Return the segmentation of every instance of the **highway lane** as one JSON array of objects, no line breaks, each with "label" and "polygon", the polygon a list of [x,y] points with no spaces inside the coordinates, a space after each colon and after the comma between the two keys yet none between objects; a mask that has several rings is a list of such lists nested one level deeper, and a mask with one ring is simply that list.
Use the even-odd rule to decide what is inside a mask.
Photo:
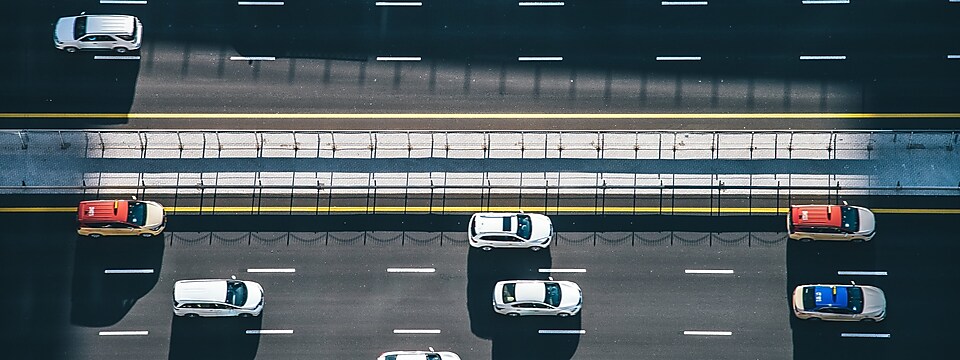
[{"label": "highway lane", "polygon": [[[176,231],[173,217],[171,232],[158,239],[108,239],[93,241],[75,239],[68,223],[52,225],[41,215],[18,222],[29,226],[40,220],[50,231],[40,236],[14,231],[0,235],[4,270],[18,296],[4,298],[19,316],[4,325],[23,358],[103,359],[108,358],[200,358],[217,354],[239,359],[325,357],[372,358],[386,349],[434,347],[456,351],[466,358],[516,359],[521,358],[579,359],[608,357],[705,358],[731,359],[752,358],[813,359],[827,346],[838,356],[897,359],[914,353],[935,358],[949,350],[949,317],[920,317],[918,309],[938,308],[958,293],[942,285],[957,279],[949,264],[956,247],[942,227],[956,220],[954,215],[878,215],[878,237],[869,244],[802,244],[785,240],[778,217],[756,216],[751,232],[720,231],[593,232],[599,222],[577,222],[575,217],[555,217],[560,237],[549,252],[499,251],[488,253],[468,249],[463,232],[417,232],[416,217],[390,231],[367,232],[345,230],[329,233]],[[232,276],[262,282],[268,296],[263,319],[179,321],[168,311],[173,281],[186,278]],[[793,320],[786,297],[796,284],[853,281],[881,286],[889,296],[888,319],[878,324],[807,323]],[[511,278],[543,278],[550,276],[582,284],[585,300],[583,315],[570,319],[510,319],[494,315],[489,307],[489,289],[496,280]],[[105,269],[154,269],[154,274],[103,274]],[[584,335],[539,335],[541,329],[586,330]],[[841,338],[843,332],[891,334],[891,338]],[[838,276],[837,271],[882,271],[886,276]],[[434,268],[433,273],[390,273],[386,268]],[[683,331],[730,331],[730,336],[684,335]],[[293,334],[245,335],[249,330],[293,330]],[[695,225],[712,221],[709,217],[678,217],[677,221]],[[102,331],[148,331],[147,335],[105,336]],[[686,270],[732,270],[734,274],[687,274]],[[293,273],[248,273],[249,269],[295,269]],[[440,334],[393,334],[397,330],[441,330]],[[576,273],[541,273],[542,269],[584,269]],[[204,216],[214,226],[223,218]]]},{"label": "highway lane", "polygon": [[[96,12],[129,12],[144,18],[146,39],[139,60],[94,60],[90,53],[71,57],[56,53],[49,44],[49,25],[56,17],[81,11],[77,4],[21,5],[26,15],[10,24],[19,34],[17,57],[5,59],[17,75],[16,85],[4,90],[11,99],[2,111],[156,113],[452,113],[657,113],[906,112],[955,111],[951,95],[958,92],[953,78],[959,68],[946,57],[956,51],[947,40],[960,31],[951,17],[957,7],[949,3],[908,5],[895,1],[852,6],[805,6],[797,3],[752,2],[734,5],[716,3],[706,7],[674,7],[611,1],[575,3],[556,8],[526,8],[507,3],[476,2],[429,4],[421,8],[387,9],[356,2],[289,2],[283,6],[236,6],[223,2],[156,2],[143,6],[99,5]],[[952,128],[951,122],[938,119],[836,119],[786,120],[775,116],[765,119],[586,119],[429,119],[237,119],[226,117],[201,121],[190,119],[4,121],[7,127],[79,127],[124,124],[132,128],[185,127],[197,128],[398,129],[636,128],[657,129],[700,128],[750,129],[817,128]],[[843,61],[803,61],[799,55],[847,54]],[[563,55],[562,62],[520,62],[519,56],[544,56]],[[419,63],[376,61],[377,56],[421,56]],[[231,56],[277,56],[277,61],[234,61]],[[701,61],[657,61],[656,56],[701,56]]]}]

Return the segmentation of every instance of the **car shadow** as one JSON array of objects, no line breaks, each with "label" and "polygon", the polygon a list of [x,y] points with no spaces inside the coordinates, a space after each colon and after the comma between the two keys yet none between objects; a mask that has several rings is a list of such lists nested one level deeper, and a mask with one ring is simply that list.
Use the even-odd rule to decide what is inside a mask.
[{"label": "car shadow", "polygon": [[[126,315],[139,299],[148,293],[158,282],[164,250],[164,235],[149,238],[131,237],[109,237],[94,239],[83,237],[77,238],[74,260],[71,305],[71,323],[79,326],[100,327],[116,324]],[[132,273],[117,273],[118,270],[136,270]]]},{"label": "car shadow", "polygon": [[262,316],[245,318],[235,317],[211,318],[191,318],[172,316],[170,343],[168,358],[172,360],[199,359],[221,359],[242,360],[255,359],[259,345],[259,335],[253,334],[247,334],[247,330],[259,330],[262,326],[262,317],[266,315],[265,311]]},{"label": "car shadow", "polygon": [[467,306],[471,329],[474,335],[492,341],[493,360],[519,359],[568,359],[572,357],[579,343],[579,335],[575,334],[549,335],[539,334],[539,330],[581,330],[582,310],[580,315],[567,318],[533,316],[513,318],[495,313],[492,307],[492,291],[497,281],[520,279],[547,280],[550,274],[538,272],[542,268],[550,268],[552,263],[551,247],[538,252],[522,249],[497,249],[486,251],[471,247],[468,252],[467,269]]}]

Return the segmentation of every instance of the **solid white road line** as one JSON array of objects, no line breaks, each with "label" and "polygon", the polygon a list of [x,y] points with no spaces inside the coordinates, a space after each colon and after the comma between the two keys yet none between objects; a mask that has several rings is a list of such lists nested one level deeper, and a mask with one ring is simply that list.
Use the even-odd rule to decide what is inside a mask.
[{"label": "solid white road line", "polygon": [[544,268],[540,268],[539,271],[541,273],[585,273],[587,269],[558,269]]},{"label": "solid white road line", "polygon": [[704,6],[708,5],[708,1],[662,1],[661,4],[663,6]]},{"label": "solid white road line", "polygon": [[855,275],[876,276],[886,276],[888,275],[887,271],[838,271],[837,274],[840,275]]},{"label": "solid white road line", "polygon": [[440,334],[442,330],[436,329],[394,329],[393,332],[395,334]]},{"label": "solid white road line", "polygon": [[114,4],[135,5],[146,5],[148,1],[142,0],[100,0],[99,3],[102,4]]},{"label": "solid white road line", "polygon": [[564,2],[518,2],[519,6],[564,6]]},{"label": "solid white road line", "polygon": [[375,59],[378,61],[421,61],[421,57],[397,57],[383,56],[379,56]]},{"label": "solid white road line", "polygon": [[233,61],[275,61],[276,59],[277,58],[271,56],[261,57],[253,57],[235,56],[231,56],[229,59]]},{"label": "solid white road line", "polygon": [[693,269],[686,269],[685,272],[687,274],[734,274],[734,270],[713,270]]},{"label": "solid white road line", "polygon": [[101,336],[145,336],[149,334],[149,331],[100,331],[99,334]]},{"label": "solid white road line", "polygon": [[106,55],[98,55],[94,56],[95,61],[96,60],[139,60],[141,57],[138,55],[116,55],[112,56]]},{"label": "solid white road line", "polygon": [[843,55],[815,55],[811,56],[800,56],[800,60],[845,60],[847,56]]},{"label": "solid white road line", "polygon": [[518,61],[562,61],[564,57],[560,56],[556,56],[538,57],[528,57],[520,56],[522,57],[518,57]]},{"label": "solid white road line", "polygon": [[581,335],[586,333],[586,331],[584,330],[546,330],[542,329],[537,331],[540,334],[577,334]]},{"label": "solid white road line", "polygon": [[841,337],[860,338],[890,338],[892,334],[886,333],[841,333]]},{"label": "solid white road line", "polygon": [[389,2],[383,1],[385,2],[376,2],[375,5],[378,6],[422,6],[422,2]]},{"label": "solid white road line", "polygon": [[245,334],[252,335],[262,335],[283,334],[293,334],[295,330],[247,330],[246,329]]},{"label": "solid white road line", "polygon": [[[947,55],[947,58],[950,59],[960,59],[960,54],[954,55],[955,54],[953,54]],[[958,2],[960,2],[960,0],[955,1]]]},{"label": "solid white road line", "polygon": [[705,336],[731,336],[733,332],[727,331],[684,331],[683,333],[684,335]]},{"label": "solid white road line", "polygon": [[698,56],[657,56],[656,59],[658,61],[698,61],[702,60],[702,57]]},{"label": "solid white road line", "polygon": [[246,270],[249,273],[294,273],[296,272],[295,268],[250,268]]},{"label": "solid white road line", "polygon": [[150,274],[154,273],[154,269],[105,269],[103,274]]},{"label": "solid white road line", "polygon": [[385,270],[389,273],[432,273],[436,272],[436,268],[388,268]]},{"label": "solid white road line", "polygon": [[238,5],[243,6],[283,6],[285,2],[279,1],[238,1]]},{"label": "solid white road line", "polygon": [[803,0],[801,4],[808,5],[813,5],[834,4],[848,4],[851,2],[848,0]]}]

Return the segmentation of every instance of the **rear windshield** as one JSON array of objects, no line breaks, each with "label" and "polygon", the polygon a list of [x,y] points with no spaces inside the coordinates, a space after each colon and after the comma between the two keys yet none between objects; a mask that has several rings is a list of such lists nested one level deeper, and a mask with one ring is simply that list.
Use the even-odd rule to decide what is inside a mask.
[{"label": "rear windshield", "polygon": [[503,286],[502,293],[503,303],[511,303],[516,301],[515,295],[515,291],[516,283],[508,283]]},{"label": "rear windshield", "polygon": [[143,226],[145,224],[146,214],[146,204],[142,202],[130,201],[128,207],[128,212],[127,221],[132,224],[139,226]]},{"label": "rear windshield", "polygon": [[856,232],[859,230],[859,213],[858,209],[852,207],[846,206],[841,207],[842,219],[841,227],[847,231]]},{"label": "rear windshield", "polygon": [[76,18],[74,26],[74,39],[78,39],[82,37],[88,33],[86,31],[87,19],[84,15]]},{"label": "rear windshield", "polygon": [[518,215],[517,218],[518,225],[517,226],[517,235],[524,239],[530,239],[532,230],[531,229],[531,219],[529,215]]},{"label": "rear windshield", "polygon": [[238,306],[242,306],[246,303],[248,292],[246,287],[244,283],[240,281],[228,281],[226,302],[233,305]]}]

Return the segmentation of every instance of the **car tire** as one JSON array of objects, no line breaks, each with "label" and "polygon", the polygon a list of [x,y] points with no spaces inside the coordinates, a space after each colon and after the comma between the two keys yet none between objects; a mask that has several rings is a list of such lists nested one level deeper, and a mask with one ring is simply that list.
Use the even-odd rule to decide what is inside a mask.
[{"label": "car tire", "polygon": [[491,251],[493,248],[490,246],[484,246],[480,248],[484,251]]},{"label": "car tire", "polygon": [[542,247],[538,246],[532,246],[534,247],[530,247],[530,250],[534,252],[537,252],[543,249]]},{"label": "car tire", "polygon": [[508,313],[507,316],[512,317],[519,317],[519,313]]},{"label": "car tire", "polygon": [[75,47],[65,47],[63,50],[68,53],[72,53],[70,54],[76,53],[80,50],[79,49]]},{"label": "car tire", "polygon": [[91,234],[86,235],[91,238],[99,238],[103,235],[95,233],[91,233]]},{"label": "car tire", "polygon": [[153,235],[152,233],[142,233],[141,232],[140,237],[146,238],[150,238],[154,236]]},{"label": "car tire", "polygon": [[113,49],[116,53],[120,54],[124,54],[128,52],[129,50],[126,48],[122,47],[118,47]]},{"label": "car tire", "polygon": [[800,241],[806,243],[811,242],[814,240],[810,238],[803,238],[801,239],[800,240]]}]

